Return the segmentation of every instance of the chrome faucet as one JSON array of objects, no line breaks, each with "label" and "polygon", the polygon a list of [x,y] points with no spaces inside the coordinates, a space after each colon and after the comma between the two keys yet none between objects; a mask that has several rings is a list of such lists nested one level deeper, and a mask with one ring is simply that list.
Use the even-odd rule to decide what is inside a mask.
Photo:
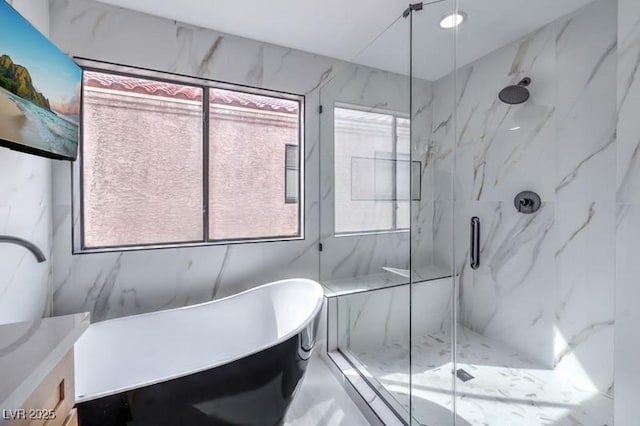
[{"label": "chrome faucet", "polygon": [[4,235],[0,235],[0,243],[4,242],[19,245],[29,250],[35,257],[39,263],[46,261],[46,258],[41,250],[37,246],[30,242],[26,240],[20,238],[9,236]]}]

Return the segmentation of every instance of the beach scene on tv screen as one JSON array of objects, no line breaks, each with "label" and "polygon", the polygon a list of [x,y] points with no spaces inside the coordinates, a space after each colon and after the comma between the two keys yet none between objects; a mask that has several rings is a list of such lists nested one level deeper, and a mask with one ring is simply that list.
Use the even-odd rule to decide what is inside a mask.
[{"label": "beach scene on tv screen", "polygon": [[61,157],[75,158],[77,149],[81,82],[81,69],[32,26],[4,1],[0,1],[0,139],[16,144],[52,153]]}]

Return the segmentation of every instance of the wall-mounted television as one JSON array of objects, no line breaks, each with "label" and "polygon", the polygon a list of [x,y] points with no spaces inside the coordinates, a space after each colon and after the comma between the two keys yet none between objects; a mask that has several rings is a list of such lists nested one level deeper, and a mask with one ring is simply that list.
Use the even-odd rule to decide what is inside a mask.
[{"label": "wall-mounted television", "polygon": [[82,69],[54,45],[6,2],[0,0],[0,145],[11,149],[56,159],[75,160],[77,156],[79,128]]}]

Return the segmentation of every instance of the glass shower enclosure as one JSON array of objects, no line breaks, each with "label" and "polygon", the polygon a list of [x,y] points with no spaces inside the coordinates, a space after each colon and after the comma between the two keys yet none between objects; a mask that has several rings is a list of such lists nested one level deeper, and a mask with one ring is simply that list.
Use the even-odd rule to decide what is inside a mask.
[{"label": "glass shower enclosure", "polygon": [[[428,425],[581,424],[613,424],[613,364],[615,175],[617,0],[528,1],[444,0],[413,4],[390,19],[390,25],[320,89],[321,210],[321,280],[331,298],[329,351],[340,355],[394,413],[400,423]],[[462,22],[450,29],[452,15]]]}]

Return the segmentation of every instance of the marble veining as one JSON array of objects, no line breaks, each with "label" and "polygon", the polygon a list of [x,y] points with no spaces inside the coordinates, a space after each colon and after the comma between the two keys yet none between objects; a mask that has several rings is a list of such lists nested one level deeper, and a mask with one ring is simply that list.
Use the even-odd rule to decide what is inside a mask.
[{"label": "marble veining", "polygon": [[378,347],[393,344],[408,345],[410,332],[417,335],[436,331],[441,332],[446,330],[451,326],[452,290],[455,281],[449,277],[357,293],[345,294],[337,297],[337,321],[338,325],[336,330],[339,347],[355,351],[366,350],[374,350]]},{"label": "marble veining", "polygon": [[587,201],[560,202],[556,203],[556,219],[557,223],[555,260],[557,267],[558,282],[555,290],[554,365],[559,370],[593,384],[603,391],[611,387],[613,380],[613,352],[612,347],[614,327],[615,261],[615,208],[612,203]]},{"label": "marble veining", "polygon": [[71,209],[71,184],[68,164],[55,163],[53,167],[53,216],[55,220],[53,246],[56,253],[53,269],[53,301],[55,314],[91,310],[95,321],[203,302],[236,293],[270,281],[295,277],[318,279],[318,246],[319,195],[317,182],[319,178],[318,119],[319,87],[348,64],[334,59],[221,33],[87,0],[53,0],[51,4],[51,38],[63,51],[75,56],[253,86],[305,95],[305,170],[307,178],[305,196],[305,239],[296,241],[171,249],[139,252],[86,254],[72,257],[71,229],[79,220],[78,208]]},{"label": "marble veining", "polygon": [[[619,4],[613,0],[599,0],[481,58],[433,84],[433,119],[432,138],[436,155],[433,166],[443,179],[435,179],[436,209],[441,211],[439,228],[433,235],[434,257],[438,263],[446,263],[455,251],[455,268],[460,277],[459,298],[460,321],[466,327],[518,349],[522,355],[576,377],[606,393],[613,381],[613,343],[615,257],[614,226],[614,194],[616,167],[620,168],[620,123],[616,121],[616,79],[629,75],[627,67],[620,71],[616,52],[627,54],[626,45],[616,33]],[[496,99],[500,89],[527,76],[532,79],[529,101],[521,105],[507,106]],[[468,223],[471,216],[480,216],[482,228],[481,267],[471,271],[468,262]],[[543,198],[543,208],[531,218],[519,215],[513,207],[513,195],[525,189],[536,191]],[[631,111],[624,126],[637,126]],[[451,124],[453,107],[457,115],[457,129]],[[458,43],[465,43],[467,34],[461,30]],[[635,38],[629,27],[623,33],[631,39]],[[630,147],[623,163],[632,157]],[[453,224],[446,215],[455,216]]]},{"label": "marble veining", "polygon": [[[467,382],[456,379],[456,424],[467,425],[512,425],[516,418],[518,424],[531,425],[612,425],[612,398],[592,388],[576,384],[571,377],[546,368],[520,355],[512,348],[460,326],[458,330],[458,351],[456,368],[462,368],[475,378]],[[452,373],[451,334],[431,332],[413,340],[411,359],[413,372],[411,377],[413,418],[419,425],[452,424],[452,400],[450,394],[453,388]],[[397,344],[378,348],[372,352],[353,352],[380,387],[391,394],[405,409],[409,409],[407,392],[409,384],[408,363],[408,348]]]},{"label": "marble veining", "polygon": [[545,203],[536,215],[520,215],[510,203],[500,203],[486,203],[476,206],[465,217],[478,216],[483,224],[480,268],[474,272],[466,261],[460,280],[460,317],[463,324],[473,330],[492,338],[504,341],[543,363],[551,365],[553,341],[552,327],[553,313],[547,295],[553,292],[553,270],[547,266],[553,263],[553,241],[554,212],[553,205]]},{"label": "marble veining", "polygon": [[[332,241],[332,214],[322,214],[321,239],[330,250],[321,257],[321,278],[341,291],[360,289],[368,292],[341,297],[338,305],[340,345],[356,354],[373,379],[380,379],[384,371],[367,368],[381,362],[382,353],[393,347],[397,351],[383,361],[395,364],[396,397],[407,404],[407,379],[399,372],[408,370],[408,328],[410,323],[418,341],[425,332],[446,343],[448,337],[438,335],[450,327],[453,303],[457,303],[460,323],[482,350],[487,345],[506,348],[515,364],[498,364],[516,378],[490,384],[477,395],[463,387],[460,424],[509,424],[513,418],[523,417],[525,424],[593,424],[611,424],[612,401],[615,251],[614,182],[621,135],[617,115],[615,84],[620,63],[615,52],[623,52],[637,60],[637,43],[628,53],[616,33],[617,1],[599,0],[471,63],[448,76],[413,91],[412,149],[423,168],[421,202],[412,202],[412,232],[407,243],[397,236],[362,236]],[[321,104],[339,101],[394,108],[396,97],[387,93],[385,83],[361,91],[375,76],[354,69],[338,75],[321,89]],[[418,298],[379,271],[380,265],[408,270],[409,257],[454,270],[458,278],[458,301],[452,303],[451,286],[439,285]],[[424,424],[448,424],[428,415],[440,413],[449,419],[451,377],[443,372],[442,386],[435,390],[430,376],[415,389]],[[527,76],[532,78],[531,99],[521,106],[504,105],[496,97],[500,89]],[[470,217],[479,216],[482,224],[481,267],[474,271],[468,265],[468,229]],[[525,189],[537,191],[543,199],[543,209],[531,216],[520,215],[513,206],[513,195]],[[321,116],[321,161],[331,161],[332,114]],[[321,186],[323,211],[333,212],[332,175],[323,171]],[[411,307],[414,318],[396,312],[425,297],[437,301],[439,309]],[[484,392],[497,398],[498,420],[487,421],[481,413],[495,407],[476,402],[485,400]],[[520,387],[520,381],[533,381],[538,388],[523,386],[523,395],[498,395]],[[485,352],[482,364],[498,362],[499,356]],[[639,120],[632,121],[633,109],[627,109],[629,133]],[[526,406],[532,398],[539,407],[529,412]],[[492,377],[509,374],[489,368]],[[458,33],[458,43],[465,43],[465,30]],[[433,406],[432,400],[441,401],[444,411]],[[547,372],[531,378],[529,370]],[[418,371],[437,367],[419,364]],[[420,351],[412,359],[430,356]],[[507,402],[513,402],[515,409],[507,411]],[[630,149],[623,162],[634,157]],[[545,381],[560,386],[551,390]],[[391,255],[379,247],[395,249]],[[462,341],[461,355],[468,349]],[[501,409],[510,414],[499,418]],[[568,388],[564,378],[572,378]]]},{"label": "marble veining", "polygon": [[[385,110],[403,114],[409,114],[409,78],[405,76],[357,65],[349,65],[342,68],[320,88],[320,102],[324,108],[320,118],[320,153],[322,168],[320,181],[322,198],[321,210],[328,213],[321,215],[321,241],[324,248],[321,255],[320,270],[321,281],[327,282],[379,275],[383,266],[391,266],[405,269],[409,267],[409,257],[420,259],[420,264],[434,264],[432,257],[433,250],[430,221],[434,209],[430,207],[432,196],[431,170],[425,170],[422,175],[421,190],[421,202],[412,202],[411,216],[412,232],[366,233],[335,237],[334,232],[335,226],[333,213],[335,206],[334,196],[333,145],[334,125],[333,106],[337,103],[355,105],[367,111]],[[414,78],[413,91],[416,99],[411,126],[411,148],[416,154],[413,159],[420,162],[424,168],[428,159],[429,134],[431,126],[431,83]],[[393,285],[395,278],[385,285]]]}]

